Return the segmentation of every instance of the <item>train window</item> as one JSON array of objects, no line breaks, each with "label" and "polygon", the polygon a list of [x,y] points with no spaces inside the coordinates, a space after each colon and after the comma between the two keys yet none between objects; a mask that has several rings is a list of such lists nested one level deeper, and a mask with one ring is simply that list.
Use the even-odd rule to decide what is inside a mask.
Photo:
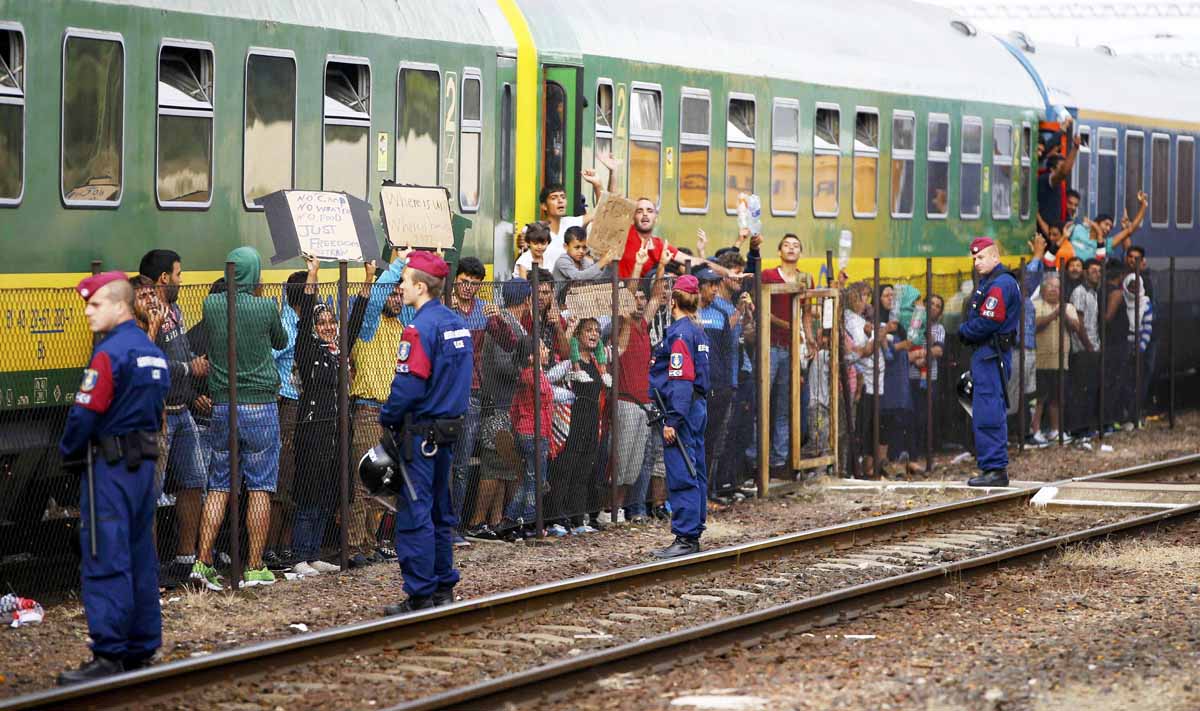
[{"label": "train window", "polygon": [[993,126],[993,145],[991,187],[992,219],[1009,219],[1012,213],[1012,189],[1014,146],[1013,126],[1008,120],[995,120]]},{"label": "train window", "polygon": [[891,216],[895,218],[912,218],[914,211],[915,187],[915,114],[907,111],[893,111],[891,179]]},{"label": "train window", "polygon": [[950,150],[950,128],[949,117],[945,114],[931,114],[928,119],[927,168],[927,198],[926,208],[928,217],[943,218],[947,216],[949,199],[948,190]]},{"label": "train window", "polygon": [[[439,113],[441,92],[439,69],[430,65],[403,65],[399,73],[397,95],[397,118],[396,183],[435,186],[439,184],[439,160],[440,148]],[[560,93],[558,107],[562,107],[561,88],[557,87]],[[558,168],[561,174],[561,160]],[[561,127],[558,135],[561,140]]]},{"label": "train window", "polygon": [[982,120],[977,117],[964,117],[962,122],[960,184],[960,216],[964,219],[974,219],[981,217],[982,189],[982,162],[983,128]]},{"label": "train window", "polygon": [[595,111],[595,134],[593,167],[596,171],[602,185],[608,185],[609,177],[608,169],[594,157],[601,153],[612,154],[613,146],[614,125],[613,120],[614,92],[611,80],[605,79],[600,79],[598,84]]},{"label": "train window", "polygon": [[293,188],[295,184],[295,131],[297,107],[296,59],[289,51],[251,49],[246,62],[243,170],[243,186],[244,204],[249,209],[263,209],[255,204],[256,199],[279,190]]},{"label": "train window", "polygon": [[1091,141],[1091,127],[1079,126],[1080,145],[1072,176],[1072,186],[1080,195],[1077,215],[1080,219],[1092,216],[1090,191],[1092,169],[1091,160],[1092,156]]},{"label": "train window", "polygon": [[463,70],[462,89],[462,103],[460,116],[459,197],[460,209],[464,212],[477,212],[480,204],[480,174],[482,127],[482,102],[480,73],[478,69],[468,68]]},{"label": "train window", "polygon": [[0,22],[0,205],[15,205],[21,202],[24,189],[25,119],[25,48],[23,32],[19,26]]},{"label": "train window", "polygon": [[325,70],[323,116],[322,186],[323,190],[344,192],[365,200],[368,194],[368,173],[370,169],[371,117],[371,71],[367,59],[335,56],[327,59]]},{"label": "train window", "polygon": [[1117,130],[1110,128],[1097,128],[1097,186],[1095,212],[1098,217],[1103,215],[1115,220],[1119,225],[1120,216],[1117,212],[1116,204],[1118,158],[1117,141]]},{"label": "train window", "polygon": [[754,96],[745,94],[731,94],[727,105],[726,148],[726,172],[725,205],[727,214],[736,214],[739,192],[754,193],[754,166],[756,143],[756,106]]},{"label": "train window", "polygon": [[859,108],[856,113],[854,147],[853,204],[854,216],[860,218],[874,218],[878,211],[878,171],[880,136],[879,116],[877,110],[872,108]]},{"label": "train window", "polygon": [[118,34],[84,31],[69,31],[63,44],[62,148],[61,192],[64,203],[70,206],[115,206],[120,204],[123,191],[124,93],[124,45],[122,37]]},{"label": "train window", "polygon": [[678,179],[678,205],[681,213],[706,213],[708,209],[709,189],[709,155],[711,143],[711,102],[708,90],[686,88],[682,90],[680,116],[680,147]]},{"label": "train window", "polygon": [[1175,221],[1177,227],[1190,228],[1194,225],[1193,200],[1195,193],[1195,143],[1193,137],[1177,137],[1176,173],[1176,216]]},{"label": "train window", "polygon": [[1152,228],[1164,228],[1169,226],[1169,200],[1170,192],[1169,179],[1170,157],[1170,138],[1167,134],[1152,134],[1151,159],[1150,220]]},{"label": "train window", "polygon": [[800,112],[798,101],[789,99],[776,99],[773,106],[772,125],[771,182],[771,211],[773,215],[796,215],[799,209],[799,164],[800,142],[799,134]]},{"label": "train window", "polygon": [[513,87],[511,83],[505,83],[501,95],[500,165],[500,195],[501,219],[511,222],[514,218],[514,177],[515,113]]},{"label": "train window", "polygon": [[1022,127],[1020,151],[1020,174],[1019,179],[1020,219],[1025,220],[1029,218],[1031,213],[1031,205],[1032,161],[1033,146],[1032,139],[1032,130],[1029,124],[1023,122]]},{"label": "train window", "polygon": [[813,215],[829,217],[838,215],[839,201],[840,127],[840,109],[835,105],[817,105],[814,128],[813,163]]},{"label": "train window", "polygon": [[1144,190],[1144,134],[1140,131],[1126,131],[1125,138],[1125,170],[1124,193],[1124,212],[1132,219],[1136,215],[1139,205],[1137,197],[1138,193]]},{"label": "train window", "polygon": [[158,109],[156,174],[156,195],[160,208],[207,208],[212,203],[214,116],[213,53],[211,45],[196,43],[164,43],[159,53],[157,99]]},{"label": "train window", "polygon": [[632,87],[630,111],[629,194],[636,198],[647,197],[657,205],[661,203],[662,100],[661,89],[656,87],[640,86],[636,84]]}]

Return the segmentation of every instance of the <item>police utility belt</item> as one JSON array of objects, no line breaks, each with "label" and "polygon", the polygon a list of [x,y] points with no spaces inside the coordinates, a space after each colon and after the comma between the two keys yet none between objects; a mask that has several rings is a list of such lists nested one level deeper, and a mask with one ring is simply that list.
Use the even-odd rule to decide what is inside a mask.
[{"label": "police utility belt", "polygon": [[158,461],[158,433],[154,431],[136,431],[120,435],[104,435],[95,438],[94,444],[100,455],[107,464],[114,465],[124,460],[127,470],[136,471],[144,461]]},{"label": "police utility belt", "polygon": [[406,461],[413,461],[413,441],[417,436],[422,439],[421,454],[427,457],[436,456],[439,446],[455,444],[460,438],[464,428],[465,418],[461,416],[453,418],[438,418],[427,420],[415,420],[410,413],[405,418],[403,425],[395,434],[402,458]]}]

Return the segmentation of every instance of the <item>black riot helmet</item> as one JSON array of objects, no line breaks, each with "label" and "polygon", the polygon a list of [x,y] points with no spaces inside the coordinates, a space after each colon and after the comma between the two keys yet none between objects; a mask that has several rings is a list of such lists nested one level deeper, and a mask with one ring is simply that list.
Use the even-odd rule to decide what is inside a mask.
[{"label": "black riot helmet", "polygon": [[956,391],[959,403],[966,411],[969,415],[973,416],[973,382],[970,371],[968,370],[961,374],[956,385]]},{"label": "black riot helmet", "polygon": [[361,458],[358,465],[358,474],[368,492],[374,496],[383,495],[388,496],[400,493],[403,486],[403,476],[400,471],[400,456],[389,431],[385,429],[380,439],[380,443],[365,453]]}]

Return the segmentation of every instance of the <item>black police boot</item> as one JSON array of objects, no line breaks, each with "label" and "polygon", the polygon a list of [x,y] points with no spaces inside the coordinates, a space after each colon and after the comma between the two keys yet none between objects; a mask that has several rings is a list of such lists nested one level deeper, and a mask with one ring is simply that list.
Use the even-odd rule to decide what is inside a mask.
[{"label": "black police boot", "polygon": [[1005,469],[987,471],[978,476],[972,478],[967,481],[968,485],[974,487],[1007,487],[1009,483],[1008,473]]},{"label": "black police boot", "polygon": [[455,601],[454,598],[453,586],[447,587],[438,587],[432,597],[433,606],[442,606],[451,604]]},{"label": "black police boot", "polygon": [[654,551],[654,557],[662,559],[667,559],[692,554],[700,551],[700,544],[698,539],[693,539],[677,536],[672,544],[662,549]]},{"label": "black police boot", "polygon": [[409,597],[402,603],[395,605],[389,605],[384,608],[385,615],[395,615],[404,614],[421,610],[432,609],[435,605],[434,597]]},{"label": "black police boot", "polygon": [[58,686],[65,686],[82,683],[122,673],[123,669],[120,661],[97,655],[90,661],[84,664],[79,669],[63,671],[58,677],[57,682]]}]

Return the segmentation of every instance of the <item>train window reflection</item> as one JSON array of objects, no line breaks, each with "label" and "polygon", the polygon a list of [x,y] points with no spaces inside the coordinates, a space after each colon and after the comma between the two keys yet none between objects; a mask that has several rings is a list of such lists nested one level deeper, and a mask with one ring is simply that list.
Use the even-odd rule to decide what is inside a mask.
[{"label": "train window reflection", "polygon": [[25,47],[23,33],[16,27],[7,27],[0,22],[0,205],[17,205],[22,199],[24,186],[25,96]]},{"label": "train window reflection", "polygon": [[875,217],[878,209],[878,169],[880,140],[879,115],[876,109],[860,109],[856,112],[855,123],[853,193],[853,211],[855,217],[866,218]]},{"label": "train window reflection", "polygon": [[709,154],[711,142],[711,103],[708,91],[684,88],[681,100],[680,123],[680,148],[678,190],[678,204],[680,212],[705,213],[708,208],[709,169]]},{"label": "train window reflection", "polygon": [[245,95],[244,176],[243,185],[245,205],[255,210],[254,200],[275,191],[294,188],[294,162],[296,99],[296,61],[290,53],[255,50],[247,57]]},{"label": "train window reflection", "polygon": [[891,176],[891,216],[897,218],[909,218],[913,216],[915,196],[915,113],[904,111],[895,111],[893,115]]},{"label": "train window reflection", "polygon": [[440,73],[436,68],[406,67],[400,69],[397,94],[398,103],[397,122],[396,179],[398,183],[430,186],[439,185],[438,177],[440,146],[439,115],[440,99]]},{"label": "train window reflection", "polygon": [[725,204],[727,214],[736,214],[739,192],[754,193],[754,166],[756,143],[756,104],[753,96],[740,94],[730,96],[727,107],[726,146],[726,171]]},{"label": "train window reflection", "polygon": [[66,204],[84,206],[116,205],[121,201],[123,180],[124,98],[124,45],[119,35],[86,32],[69,34],[63,47],[62,150],[62,196]]}]

